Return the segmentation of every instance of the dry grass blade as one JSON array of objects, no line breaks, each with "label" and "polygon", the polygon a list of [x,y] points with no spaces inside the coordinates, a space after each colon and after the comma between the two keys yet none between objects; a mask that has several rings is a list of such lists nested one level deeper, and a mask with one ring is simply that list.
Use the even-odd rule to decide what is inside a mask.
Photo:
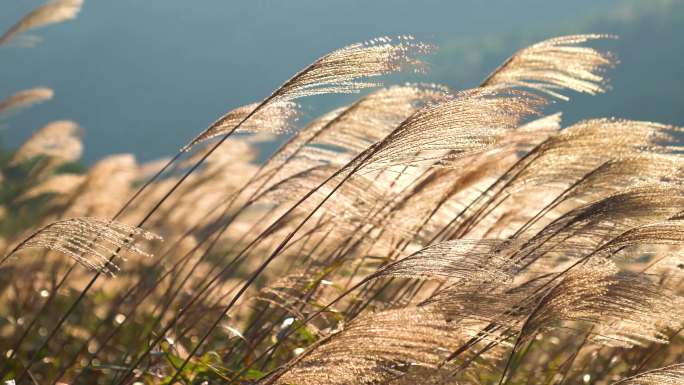
[{"label": "dry grass blade", "polygon": [[[346,182],[335,195],[336,199],[332,200],[324,208],[325,212],[332,215],[339,221],[338,226],[342,226],[349,221],[364,218],[375,204],[382,200],[382,194],[375,186],[375,182],[361,176],[355,176]],[[281,205],[291,204],[293,200],[318,186],[330,175],[335,171],[334,167],[324,165],[310,168],[280,181],[263,192],[258,198],[264,201]],[[315,205],[317,200],[323,199],[332,192],[332,188],[328,186],[323,186],[315,193],[313,198],[304,202],[299,206],[300,210],[311,210]]]},{"label": "dry grass blade", "polygon": [[[281,308],[297,318],[302,320],[306,318],[303,314],[312,313],[321,308],[322,304],[327,304],[334,298],[333,294],[337,293],[338,289],[332,281],[325,280],[326,273],[314,268],[306,271],[302,270],[296,271],[276,280],[272,283],[261,289],[257,295],[256,299],[267,303],[273,306]],[[319,332],[311,325],[306,326],[315,333]]]},{"label": "dry grass blade", "polygon": [[139,237],[149,240],[161,238],[145,230],[121,223],[98,218],[84,217],[63,220],[52,223],[39,230],[21,242],[4,258],[3,262],[16,253],[23,250],[36,248],[53,250],[67,255],[86,267],[104,273],[112,275],[118,270],[117,266],[110,261],[111,256],[118,255],[119,250],[143,256],[150,256],[134,244],[134,240]]},{"label": "dry grass blade", "polygon": [[416,278],[458,282],[464,284],[475,284],[479,282],[493,282],[506,283],[512,280],[513,269],[510,265],[510,260],[504,252],[510,242],[501,240],[454,240],[439,243],[425,248],[405,258],[390,264],[373,274],[374,277],[394,276],[410,278]]},{"label": "dry grass blade", "polygon": [[666,154],[647,154],[639,153],[635,155],[608,161],[595,169],[591,173],[576,184],[571,193],[575,196],[589,196],[598,192],[616,192],[630,186],[649,183],[653,184],[665,181],[672,181],[681,180],[682,176],[682,159],[677,156]]},{"label": "dry grass blade", "polygon": [[569,99],[557,90],[566,89],[592,94],[604,91],[604,78],[598,73],[604,68],[613,65],[615,61],[610,55],[591,48],[577,45],[590,41],[615,37],[608,35],[590,34],[557,37],[534,44],[517,52],[489,76],[483,85],[487,86],[496,85],[502,85],[532,89],[565,100]]},{"label": "dry grass blade", "polygon": [[419,108],[448,98],[449,92],[444,88],[436,85],[410,84],[382,89],[365,96],[349,106],[336,109],[318,118],[301,130],[279,150],[274,155],[266,164],[264,169],[276,172],[271,178],[277,180],[310,167],[327,163],[341,166],[370,145],[381,139],[393,130],[396,126]]},{"label": "dry grass blade", "polygon": [[[249,132],[268,131],[276,133],[280,133],[287,132],[292,124],[298,117],[298,104],[288,101],[281,102],[273,102],[262,108],[252,115],[249,120],[240,125],[239,132]],[[199,135],[180,150],[186,152],[195,145],[215,137],[223,135],[229,132],[242,121],[259,106],[259,103],[252,103],[232,110],[221,117],[213,123]]]},{"label": "dry grass blade", "polygon": [[[547,185],[551,183],[560,187],[565,187],[605,162],[624,164],[627,157],[634,157],[644,153],[644,165],[648,153],[668,153],[668,148],[662,145],[672,140],[673,127],[650,122],[609,119],[593,119],[580,122],[566,129],[560,134],[552,137],[541,145],[530,159],[530,164],[516,176],[516,180],[511,183],[510,190],[525,185]],[[665,166],[665,159],[652,159],[654,166],[661,165]],[[609,170],[615,172],[613,166],[604,168],[602,174]],[[672,168],[671,174],[675,174],[677,168]],[[630,178],[639,177],[638,173]],[[661,171],[660,175],[668,176]],[[672,167],[673,158],[669,162]]]},{"label": "dry grass blade", "polygon": [[411,68],[419,72],[425,65],[413,55],[430,53],[432,46],[415,40],[412,36],[401,36],[395,39],[381,37],[362,43],[353,44],[334,51],[320,58],[287,81],[260,103],[252,104],[234,110],[220,118],[181,150],[186,151],[195,144],[210,138],[222,135],[226,137],[249,122],[256,117],[256,121],[249,123],[248,130],[258,130],[266,126],[279,127],[275,131],[281,130],[285,123],[295,116],[295,105],[292,100],[303,97],[329,93],[355,93],[365,88],[376,87],[379,83],[364,81],[367,79]]},{"label": "dry grass blade", "polygon": [[311,144],[336,147],[355,155],[363,151],[369,146],[385,137],[403,121],[420,108],[431,105],[451,99],[451,93],[444,87],[428,84],[410,84],[402,86],[394,86],[376,91],[354,103],[330,124],[313,138]]},{"label": "dry grass blade", "polygon": [[682,298],[652,282],[648,275],[624,272],[611,277],[607,293],[599,302],[599,317],[594,323],[593,340],[607,346],[630,348],[634,346],[646,346],[651,343],[665,344],[670,343],[668,337],[664,332],[668,330],[675,330],[681,327],[682,323],[681,318]]},{"label": "dry grass blade", "polygon": [[678,316],[672,310],[679,299],[659,288],[644,275],[623,272],[619,272],[615,264],[602,258],[591,258],[583,265],[573,270],[557,285],[544,294],[522,329],[521,339],[531,338],[535,333],[547,328],[558,327],[561,323],[574,322],[587,323],[594,326],[595,339],[609,345],[628,347],[641,344],[645,341],[668,342],[661,332],[667,328],[675,328],[681,323]]},{"label": "dry grass blade", "polygon": [[644,372],[628,378],[623,379],[617,382],[613,383],[613,385],[680,385],[684,384],[684,364],[675,364],[673,365]]},{"label": "dry grass blade", "polygon": [[462,202],[469,200],[478,188],[484,188],[491,183],[490,178],[494,178],[505,172],[518,159],[517,152],[527,149],[554,134],[560,129],[560,114],[555,114],[531,122],[513,130],[506,130],[500,142],[503,146],[497,146],[489,150],[456,159],[441,159],[439,163],[445,166],[433,169],[429,177],[408,192],[406,197],[399,206],[395,207],[386,227],[397,228],[408,228],[412,226],[429,240],[442,229],[463,209]]},{"label": "dry grass blade", "polygon": [[362,43],[353,44],[334,51],[320,58],[286,82],[271,95],[270,99],[277,101],[293,100],[297,98],[329,93],[353,93],[365,88],[378,86],[379,83],[362,80],[411,68],[419,72],[425,66],[421,61],[413,57],[413,55],[429,53],[433,49],[430,45],[417,41],[411,36],[401,36],[395,39],[387,37],[381,37]]},{"label": "dry grass blade", "polygon": [[499,88],[480,88],[459,92],[454,99],[421,109],[404,121],[386,138],[378,144],[372,156],[367,159],[363,167],[367,170],[383,169],[395,165],[404,166],[431,163],[437,163],[444,158],[452,159],[487,148],[497,142],[497,135],[508,129],[515,127],[525,117],[537,113],[537,109],[544,104],[543,99],[525,93]]},{"label": "dry grass blade", "polygon": [[435,369],[438,365],[458,343],[457,337],[460,326],[437,313],[419,308],[405,308],[407,309],[392,310],[363,316],[355,320],[344,329],[331,337],[329,341],[304,354],[301,360],[278,380],[277,384],[296,384],[307,385],[330,384],[359,384],[380,383],[402,375],[414,369],[427,367]]},{"label": "dry grass blade", "polygon": [[54,0],[43,5],[35,9],[25,16],[16,24],[9,29],[0,39],[0,45],[6,44],[18,34],[25,31],[41,27],[47,25],[61,22],[73,19],[77,16],[82,6],[83,0]]},{"label": "dry grass blade", "polygon": [[328,129],[339,116],[347,111],[351,107],[345,106],[337,108],[322,115],[313,120],[303,128],[293,135],[291,139],[275,152],[265,165],[264,169],[278,169],[291,160],[301,151],[303,147],[310,143],[314,139],[321,134],[322,131]]},{"label": "dry grass blade", "polygon": [[601,247],[601,250],[621,250],[630,246],[653,245],[682,245],[684,242],[684,220],[678,219],[655,223],[653,223],[633,228],[626,231]]},{"label": "dry grass blade", "polygon": [[[557,189],[564,190],[550,206],[549,210],[560,204],[571,202],[578,203],[600,199],[629,187],[648,183],[655,184],[668,182],[672,183],[681,179],[681,156],[670,153],[678,128],[657,123],[614,119],[593,119],[578,123],[551,137],[538,146],[517,164],[503,175],[497,183],[505,187],[492,195],[511,195],[522,192],[529,193],[535,189]],[[539,217],[548,214],[548,210],[538,213]]]},{"label": "dry grass blade", "polygon": [[12,110],[30,106],[30,105],[52,99],[54,94],[53,90],[45,87],[37,87],[30,89],[20,91],[0,102],[0,114]]},{"label": "dry grass blade", "polygon": [[417,41],[411,36],[401,36],[395,39],[383,36],[366,42],[353,44],[334,51],[323,56],[285,82],[268,97],[258,104],[245,106],[226,115],[218,120],[183,149],[185,151],[196,142],[206,139],[204,136],[228,135],[265,109],[269,109],[271,105],[276,105],[275,111],[286,106],[292,106],[291,101],[298,98],[330,93],[356,93],[363,89],[377,86],[381,83],[365,81],[368,79],[407,69],[421,71],[425,64],[412,56],[432,52],[433,46]]},{"label": "dry grass blade", "polygon": [[[495,282],[489,284],[485,282],[481,285],[465,286],[458,284],[449,285],[441,289],[421,304],[444,314],[453,320],[460,320],[471,319],[488,322],[509,327],[513,327],[523,319],[525,315],[529,313],[531,306],[525,302],[532,293],[533,287],[518,289]],[[473,330],[472,335],[476,334],[479,330]]]},{"label": "dry grass blade", "polygon": [[668,154],[638,153],[634,155],[607,161],[592,170],[588,169],[603,157],[610,158],[610,151],[604,153],[593,160],[589,157],[581,158],[573,165],[569,165],[572,161],[552,163],[548,169],[544,169],[526,183],[519,185],[521,189],[527,190],[531,187],[542,186],[551,188],[555,185],[565,190],[555,198],[553,202],[537,213],[534,218],[521,227],[516,234],[524,233],[539,219],[545,217],[549,219],[553,217],[552,210],[561,205],[566,204],[579,205],[586,201],[594,201],[616,193],[631,186],[661,183],[665,181],[676,181],[682,179],[680,166],[682,162],[679,156]]},{"label": "dry grass blade", "polygon": [[684,204],[684,198],[680,189],[663,183],[632,187],[567,212],[552,222],[525,243],[524,251],[528,254],[521,253],[521,259],[533,261],[546,254],[551,250],[567,257],[572,256],[581,257],[603,244],[607,239],[611,239],[630,229],[656,222],[664,221],[680,213]]},{"label": "dry grass blade", "polygon": [[510,141],[518,148],[528,150],[552,136],[558,134],[561,129],[561,113],[557,113],[546,116],[536,119],[516,128],[515,130],[507,131],[505,140]]}]

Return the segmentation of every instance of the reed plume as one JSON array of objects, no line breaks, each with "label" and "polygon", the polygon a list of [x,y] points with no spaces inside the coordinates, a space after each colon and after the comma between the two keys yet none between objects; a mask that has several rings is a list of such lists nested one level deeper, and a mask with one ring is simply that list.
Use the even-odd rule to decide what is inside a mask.
[{"label": "reed plume", "polygon": [[18,22],[5,32],[0,38],[0,45],[8,44],[17,35],[26,31],[44,26],[69,20],[75,19],[79,12],[84,0],[52,0],[35,9],[26,15]]},{"label": "reed plume", "polygon": [[23,108],[38,103],[52,99],[54,93],[52,89],[44,87],[38,87],[20,91],[3,100],[0,100],[0,114],[4,113],[8,111]]},{"label": "reed plume", "polygon": [[553,38],[534,44],[519,51],[510,57],[485,80],[483,85],[507,85],[532,89],[552,96],[562,100],[569,100],[559,91],[566,89],[592,94],[596,94],[605,90],[603,77],[600,73],[604,68],[612,66],[615,61],[612,55],[592,48],[578,45],[589,41],[616,37],[610,35],[592,34],[583,35],[572,35]]},{"label": "reed plume", "polygon": [[684,379],[684,364],[676,364],[648,371],[613,383],[613,385],[653,385],[657,384],[678,385],[683,383]]},{"label": "reed plume", "polygon": [[[274,102],[261,109],[251,117],[252,118],[240,125],[240,131],[245,132],[257,132],[261,130],[266,130],[278,133],[286,133],[297,116],[297,104],[289,101],[283,102]],[[180,150],[186,153],[192,147],[197,144],[215,137],[223,135],[227,133],[236,126],[258,107],[258,103],[253,103],[235,109],[225,114],[189,143]]]},{"label": "reed plume", "polygon": [[65,121],[55,121],[44,126],[37,131],[25,142],[20,146],[18,150],[14,153],[12,162],[18,163],[41,157],[45,157],[51,163],[62,163],[75,161],[79,159],[83,150],[83,146],[80,140],[80,137],[83,131],[78,124],[72,121],[63,120]]},{"label": "reed plume", "polygon": [[111,254],[118,255],[119,249],[143,256],[152,256],[136,246],[133,242],[135,238],[141,237],[147,240],[159,239],[159,237],[147,231],[117,222],[109,221],[97,218],[82,217],[63,220],[52,223],[39,230],[22,241],[4,258],[3,262],[16,253],[24,250],[37,248],[54,250],[72,258],[88,268],[113,275],[119,268],[109,260]]}]

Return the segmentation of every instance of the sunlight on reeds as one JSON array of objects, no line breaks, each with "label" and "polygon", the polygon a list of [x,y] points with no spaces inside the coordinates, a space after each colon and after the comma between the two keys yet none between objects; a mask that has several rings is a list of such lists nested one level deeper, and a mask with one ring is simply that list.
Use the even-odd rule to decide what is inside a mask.
[{"label": "sunlight on reeds", "polygon": [[[437,48],[408,36],[384,37],[349,45],[319,58],[260,101],[232,109],[194,137],[174,157],[141,165],[130,154],[108,156],[84,170],[74,166],[82,154],[81,128],[72,121],[56,121],[41,128],[2,161],[3,200],[0,209],[0,298],[0,368],[3,380],[20,383],[119,384],[503,384],[684,384],[681,357],[683,251],[684,164],[679,149],[679,128],[652,122],[599,117],[564,126],[560,114],[544,115],[549,99],[567,100],[572,91],[593,94],[607,90],[603,71],[616,63],[613,55],[591,47],[592,42],[614,37],[594,34],[556,37],[519,50],[473,89],[459,90],[428,83],[381,87],[381,76],[401,71],[427,72],[421,57]],[[24,31],[75,17],[82,2],[56,0],[31,12],[0,39],[2,45]],[[355,93],[367,88],[378,88],[299,127],[300,105],[308,97],[328,93]],[[0,101],[0,113],[52,98],[52,90],[36,87]],[[289,135],[265,162],[256,163],[262,133]]]}]

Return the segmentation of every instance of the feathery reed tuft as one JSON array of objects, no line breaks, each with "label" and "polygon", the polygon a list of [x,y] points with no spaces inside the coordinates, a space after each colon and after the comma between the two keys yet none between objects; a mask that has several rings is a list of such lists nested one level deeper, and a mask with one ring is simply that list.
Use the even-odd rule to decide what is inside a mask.
[{"label": "feathery reed tuft", "polygon": [[75,19],[80,10],[84,0],[52,0],[37,8],[32,11],[25,16],[18,22],[3,34],[0,38],[0,45],[6,44],[12,40],[15,36],[25,31],[41,27],[47,25]]},{"label": "feathery reed tuft", "polygon": [[4,100],[0,100],[0,114],[12,110],[23,108],[38,103],[52,99],[54,93],[52,89],[44,87],[37,87],[17,92]]},{"label": "feathery reed tuft", "polygon": [[605,90],[603,77],[598,73],[604,68],[612,66],[615,62],[611,55],[591,48],[578,45],[589,41],[616,37],[609,35],[591,34],[556,37],[534,44],[519,51],[512,56],[489,76],[483,84],[487,86],[496,85],[503,85],[526,88],[539,91],[563,100],[570,99],[559,92],[564,89],[591,94],[596,94]]},{"label": "feathery reed tuft", "polygon": [[17,252],[29,249],[47,249],[59,252],[72,258],[84,266],[91,269],[112,275],[120,268],[110,260],[115,256],[119,256],[119,249],[142,256],[151,256],[133,243],[136,238],[141,237],[147,240],[161,239],[159,236],[138,228],[121,223],[92,217],[82,217],[63,220],[52,223],[39,230],[19,243],[5,259]]},{"label": "feathery reed tuft", "polygon": [[[298,115],[298,104],[288,101],[273,102],[260,109],[248,120],[241,125],[239,131],[246,132],[251,132],[268,131],[276,133],[283,133],[288,131]],[[229,132],[242,121],[260,105],[257,103],[253,103],[235,109],[227,113],[213,123],[204,131],[181,149],[181,151],[186,152],[195,145],[215,137],[223,135]]]}]

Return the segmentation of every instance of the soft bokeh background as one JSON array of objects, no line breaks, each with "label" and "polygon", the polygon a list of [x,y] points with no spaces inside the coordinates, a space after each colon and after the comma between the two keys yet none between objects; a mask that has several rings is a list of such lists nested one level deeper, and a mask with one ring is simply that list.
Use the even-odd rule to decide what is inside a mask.
[{"label": "soft bokeh background", "polygon": [[[277,1],[173,0],[87,0],[78,19],[28,33],[42,39],[30,49],[26,37],[0,49],[0,67],[4,75],[0,87],[0,99],[21,89],[45,85],[55,90],[55,99],[26,111],[0,117],[0,145],[13,149],[44,123],[58,119],[74,119],[86,129],[84,161],[91,162],[109,153],[133,152],[141,162],[173,153],[219,115],[234,107],[261,99],[294,73],[324,53],[347,44],[383,35],[410,34],[438,45],[441,49],[431,59],[432,71],[417,80],[443,83],[455,88],[473,87],[512,52],[533,42],[557,35],[592,32],[618,34],[620,39],[603,45],[620,56],[621,64],[610,73],[613,92],[596,97],[572,94],[571,103],[557,103],[550,109],[563,109],[566,123],[587,117],[614,116],[684,125],[683,91],[684,65],[684,0],[583,0],[565,1],[533,0],[458,0],[331,1],[311,0]],[[7,0],[1,4],[0,29],[7,29],[42,0]],[[308,117],[350,99],[343,96],[329,96],[301,101]]]}]

